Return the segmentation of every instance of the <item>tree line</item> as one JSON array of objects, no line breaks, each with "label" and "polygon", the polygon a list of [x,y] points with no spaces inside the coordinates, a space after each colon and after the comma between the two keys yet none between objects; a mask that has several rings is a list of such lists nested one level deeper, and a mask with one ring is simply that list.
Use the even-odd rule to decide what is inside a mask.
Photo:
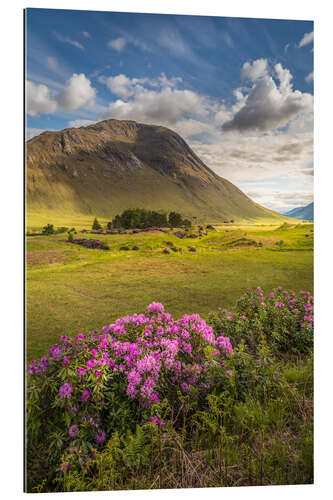
[{"label": "tree line", "polygon": [[[138,208],[136,209],[129,209],[125,210],[120,214],[115,215],[112,221],[107,223],[107,229],[119,228],[130,229],[137,228],[141,229],[149,227],[164,227],[168,226],[173,227],[191,227],[191,221],[188,219],[184,219],[180,213],[173,211],[169,213],[164,213]],[[92,227],[94,231],[102,228],[96,217]]]}]

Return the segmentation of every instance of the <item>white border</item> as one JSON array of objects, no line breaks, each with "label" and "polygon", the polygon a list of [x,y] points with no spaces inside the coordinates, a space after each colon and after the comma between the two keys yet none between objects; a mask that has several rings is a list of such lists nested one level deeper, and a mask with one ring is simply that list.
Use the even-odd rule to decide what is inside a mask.
[{"label": "white border", "polygon": [[[23,148],[22,143],[23,135],[22,100],[23,58],[22,9],[28,7],[183,14],[315,20],[315,100],[316,104],[315,133],[315,187],[316,245],[315,274],[316,324],[316,357],[315,486],[256,487],[198,490],[174,490],[134,492],[100,492],[98,497],[112,496],[119,499],[134,498],[154,498],[167,499],[171,494],[175,498],[201,497],[206,494],[213,498],[218,498],[222,495],[229,499],[240,498],[253,499],[283,497],[297,499],[328,498],[331,490],[332,420],[332,377],[331,370],[332,344],[331,293],[332,269],[332,175],[331,144],[333,139],[332,122],[332,27],[330,3],[322,1],[310,2],[295,0],[281,0],[273,3],[260,0],[233,0],[229,3],[207,0],[198,6],[191,0],[170,0],[164,4],[146,0],[134,1],[79,0],[35,1],[28,3],[18,0],[2,6],[1,17],[1,117],[1,194],[0,198],[2,222],[1,265],[1,306],[6,320],[2,324],[1,381],[1,469],[2,474],[1,489],[4,498],[22,498],[23,413],[22,408],[23,347],[22,334],[23,317],[22,310],[23,243],[22,238],[23,189],[22,168]],[[77,494],[79,498],[91,498],[94,493]],[[64,495],[54,494],[52,498],[64,499]]]}]

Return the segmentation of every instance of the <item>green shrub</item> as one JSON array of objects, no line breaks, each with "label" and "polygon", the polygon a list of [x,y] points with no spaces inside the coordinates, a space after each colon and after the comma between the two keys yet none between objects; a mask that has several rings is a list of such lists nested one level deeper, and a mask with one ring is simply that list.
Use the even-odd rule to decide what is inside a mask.
[{"label": "green shrub", "polygon": [[42,228],[42,234],[46,235],[50,235],[55,233],[54,226],[53,224],[48,224]]},{"label": "green shrub", "polygon": [[65,231],[69,231],[67,230],[70,228],[66,227],[63,226],[58,228],[53,232],[56,234],[61,234],[67,232]]}]

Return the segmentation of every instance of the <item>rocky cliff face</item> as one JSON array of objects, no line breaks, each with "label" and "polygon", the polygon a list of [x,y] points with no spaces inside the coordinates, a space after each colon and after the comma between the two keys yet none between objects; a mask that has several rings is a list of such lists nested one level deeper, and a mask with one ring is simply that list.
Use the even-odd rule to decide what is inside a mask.
[{"label": "rocky cliff face", "polygon": [[143,207],[158,210],[176,210],[187,216],[195,217],[199,220],[246,219],[279,217],[275,213],[263,208],[251,200],[230,182],[218,176],[203,163],[180,136],[171,130],[164,127],[146,125],[130,121],[107,120],[86,127],[67,129],[57,132],[45,132],[27,142],[26,153],[26,175],[27,207],[28,211],[55,210],[99,215],[109,217],[127,208]]}]

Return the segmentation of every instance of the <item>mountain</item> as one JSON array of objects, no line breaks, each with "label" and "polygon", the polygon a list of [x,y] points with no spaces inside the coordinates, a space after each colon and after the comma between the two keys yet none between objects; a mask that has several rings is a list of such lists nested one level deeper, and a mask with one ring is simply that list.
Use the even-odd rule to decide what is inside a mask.
[{"label": "mountain", "polygon": [[310,205],[295,208],[285,213],[284,215],[295,218],[305,220],[313,221],[314,219],[314,204],[313,202],[309,204]]},{"label": "mountain", "polygon": [[220,221],[224,219],[245,220],[271,219],[280,220],[284,217],[257,204],[230,182],[220,177],[204,164],[179,135],[165,127],[140,124],[133,121],[120,121],[111,119],[84,127],[67,129],[56,132],[45,132],[29,140],[26,145],[26,187],[27,213],[41,213],[45,212],[87,214],[110,218],[125,209],[140,207],[165,211],[176,210],[188,217],[195,217],[199,220]]}]

